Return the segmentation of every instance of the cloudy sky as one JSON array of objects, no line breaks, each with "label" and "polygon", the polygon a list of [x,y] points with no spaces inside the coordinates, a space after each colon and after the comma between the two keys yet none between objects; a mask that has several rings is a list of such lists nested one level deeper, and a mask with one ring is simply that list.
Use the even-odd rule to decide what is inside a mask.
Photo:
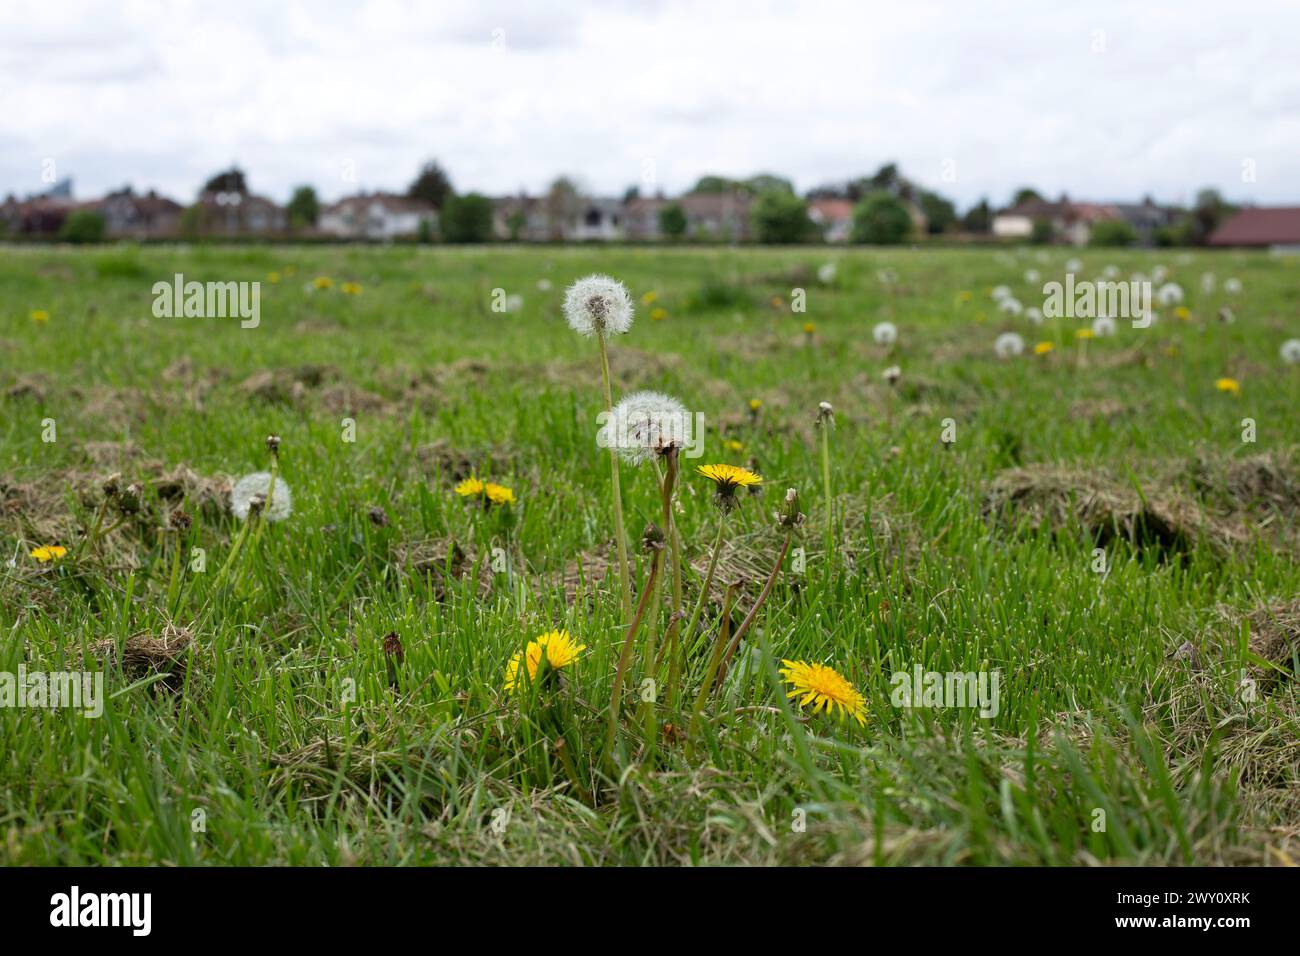
[{"label": "cloudy sky", "polygon": [[128,182],[190,201],[205,177],[234,161],[247,170],[253,190],[284,201],[295,184],[311,182],[326,199],[363,189],[404,189],[425,157],[441,159],[459,191],[539,191],[560,172],[574,175],[593,193],[620,195],[629,184],[680,192],[705,172],[741,176],[768,170],[788,175],[800,189],[865,173],[892,159],[911,177],[966,204],[985,194],[998,204],[1025,183],[1076,198],[1185,200],[1207,184],[1240,201],[1300,203],[1300,69],[1296,69],[1300,5],[1292,0],[1199,0],[1088,2],[937,0],[814,2],[667,0],[418,2],[414,0],[0,1],[0,193],[38,191],[50,160],[84,198]]}]

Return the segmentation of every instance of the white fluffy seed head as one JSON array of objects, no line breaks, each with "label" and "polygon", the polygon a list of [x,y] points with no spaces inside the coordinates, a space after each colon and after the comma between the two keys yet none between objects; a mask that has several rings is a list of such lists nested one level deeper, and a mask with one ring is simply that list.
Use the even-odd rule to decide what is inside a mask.
[{"label": "white fluffy seed head", "polygon": [[901,378],[901,368],[896,364],[885,369],[882,374],[887,383],[891,385],[896,385]]},{"label": "white fluffy seed head", "polygon": [[835,263],[829,262],[819,267],[817,274],[820,282],[827,285],[831,284],[835,281],[837,273],[837,267]]},{"label": "white fluffy seed head", "polygon": [[668,395],[648,390],[630,393],[614,406],[607,426],[606,441],[629,463],[638,464],[648,461],[672,448],[682,448],[690,442],[692,422],[688,411],[680,401]]},{"label": "white fluffy seed head", "polygon": [[1280,355],[1283,361],[1289,364],[1300,364],[1300,339],[1295,338],[1287,340],[1283,343],[1280,349]]},{"label": "white fluffy seed head", "polygon": [[1093,333],[1097,338],[1106,337],[1115,334],[1117,328],[1117,324],[1114,318],[1107,316],[1099,316],[1092,321],[1091,328]]},{"label": "white fluffy seed head", "polygon": [[1226,280],[1225,279],[1224,286],[1225,291],[1230,294],[1239,294],[1242,290],[1242,282],[1237,278],[1233,277]]},{"label": "white fluffy seed head", "polygon": [[631,327],[634,310],[633,304],[625,285],[605,275],[594,274],[576,281],[566,290],[563,309],[568,324],[575,331],[585,336],[598,335],[625,334]]},{"label": "white fluffy seed head", "polygon": [[271,483],[271,476],[269,472],[257,472],[243,476],[234,486],[231,492],[230,504],[232,513],[241,520],[248,520],[255,498],[262,500],[261,517],[269,521],[280,521],[288,518],[292,512],[292,501],[290,489],[282,477],[277,475],[270,501],[265,500]]},{"label": "white fluffy seed head", "polygon": [[1020,315],[1023,310],[1022,304],[1014,298],[1006,298],[1001,300],[998,304],[999,309],[1003,312],[1012,315]]},{"label": "white fluffy seed head", "polygon": [[1178,284],[1170,282],[1163,285],[1156,291],[1156,298],[1158,303],[1162,306],[1178,305],[1183,301],[1184,295],[1182,288]]},{"label": "white fluffy seed head", "polygon": [[1014,332],[1004,332],[995,339],[995,353],[1002,358],[1008,358],[1020,355],[1024,349],[1024,340],[1020,335]]},{"label": "white fluffy seed head", "polygon": [[897,338],[897,327],[891,322],[884,321],[875,325],[872,332],[873,338],[876,344],[883,345],[889,345],[894,343]]},{"label": "white fluffy seed head", "polygon": [[1012,296],[1011,289],[1005,285],[998,285],[992,289],[991,295],[995,302],[1000,302]]},{"label": "white fluffy seed head", "polygon": [[1041,310],[1035,307],[1030,307],[1025,312],[1025,317],[1032,325],[1041,325],[1043,322],[1043,316]]}]

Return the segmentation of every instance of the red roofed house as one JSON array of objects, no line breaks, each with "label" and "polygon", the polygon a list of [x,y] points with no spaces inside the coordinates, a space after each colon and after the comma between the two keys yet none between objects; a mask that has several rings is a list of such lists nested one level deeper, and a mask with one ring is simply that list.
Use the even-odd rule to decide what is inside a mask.
[{"label": "red roofed house", "polygon": [[809,201],[808,206],[809,217],[823,232],[824,238],[829,242],[847,242],[851,236],[854,204],[848,199],[832,198],[817,198]]},{"label": "red roofed house", "polygon": [[1252,207],[1243,209],[1223,222],[1208,238],[1211,246],[1266,247],[1276,250],[1300,251],[1300,207]]}]

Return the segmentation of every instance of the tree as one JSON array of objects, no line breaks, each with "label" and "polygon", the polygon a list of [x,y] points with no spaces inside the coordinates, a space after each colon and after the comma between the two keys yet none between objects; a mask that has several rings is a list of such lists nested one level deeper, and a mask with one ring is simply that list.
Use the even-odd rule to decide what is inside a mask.
[{"label": "tree", "polygon": [[1021,187],[1014,195],[1012,202],[1013,207],[1025,202],[1034,201],[1042,201],[1042,196],[1038,191],[1031,187]]},{"label": "tree", "polygon": [[59,230],[59,238],[64,241],[74,243],[95,243],[103,240],[106,225],[104,217],[97,212],[87,209],[80,209],[72,212],[65,220]]},{"label": "tree", "polygon": [[700,178],[692,189],[691,193],[712,194],[718,194],[733,190],[737,184],[734,180],[716,175],[705,175]]},{"label": "tree", "polygon": [[447,241],[457,243],[476,243],[489,241],[492,237],[493,225],[493,211],[491,201],[484,195],[472,192],[461,196],[449,196],[442,211],[442,233]]},{"label": "tree", "polygon": [[1137,240],[1138,236],[1133,226],[1126,221],[1122,220],[1104,220],[1093,224],[1089,238],[1089,245],[1096,247],[1125,247],[1133,245]]},{"label": "tree", "polygon": [[319,204],[317,195],[313,187],[306,185],[296,188],[288,205],[287,210],[291,226],[295,228],[316,225],[319,213]]},{"label": "tree", "polygon": [[772,173],[760,173],[738,184],[755,195],[760,195],[765,192],[772,191],[782,191],[793,193],[794,189],[792,181]]},{"label": "tree", "polygon": [[659,211],[659,226],[662,233],[671,239],[679,239],[685,235],[688,223],[684,210],[679,203],[671,203]]},{"label": "tree", "polygon": [[430,160],[424,164],[414,181],[408,186],[407,197],[425,200],[441,211],[445,202],[454,192],[452,184],[447,174],[436,160]]},{"label": "tree", "polygon": [[1041,218],[1034,220],[1029,241],[1034,244],[1048,244],[1052,242],[1055,232],[1052,222],[1050,220]]},{"label": "tree", "polygon": [[755,236],[758,242],[771,244],[780,243],[789,244],[808,240],[815,227],[809,218],[805,201],[793,193],[776,188],[760,194],[754,202],[750,214]]},{"label": "tree", "polygon": [[919,206],[927,221],[927,231],[931,234],[937,235],[946,232],[957,223],[957,214],[954,204],[939,194],[926,190],[921,190],[919,197]]},{"label": "tree", "polygon": [[962,223],[963,227],[968,233],[986,234],[990,231],[992,222],[992,211],[986,198],[982,198],[979,202],[970,208],[963,218]]},{"label": "tree", "polygon": [[232,192],[247,195],[248,191],[244,172],[236,166],[232,166],[230,169],[220,172],[209,179],[203,188],[203,192],[213,193],[224,192]]},{"label": "tree", "polygon": [[900,198],[885,190],[879,190],[868,194],[855,208],[853,216],[852,241],[856,243],[881,244],[900,244],[908,237],[912,228],[912,221],[907,206]]}]

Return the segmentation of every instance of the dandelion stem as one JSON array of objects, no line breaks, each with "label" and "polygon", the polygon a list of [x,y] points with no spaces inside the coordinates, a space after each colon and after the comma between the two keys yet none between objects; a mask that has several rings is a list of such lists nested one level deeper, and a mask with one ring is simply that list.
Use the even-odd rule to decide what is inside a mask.
[{"label": "dandelion stem", "polygon": [[662,550],[656,549],[652,555],[651,566],[646,586],[641,593],[635,614],[628,625],[616,670],[611,695],[606,735],[605,757],[612,768],[614,746],[616,741],[621,693],[637,631],[650,595],[654,591],[661,561]]},{"label": "dandelion stem", "polygon": [[725,513],[720,511],[717,529],[710,559],[703,584],[690,618],[683,633],[685,639],[690,639],[693,635],[709,593],[715,573],[719,555],[725,522]]},{"label": "dandelion stem", "polygon": [[720,664],[723,651],[728,642],[728,625],[734,592],[734,588],[729,585],[724,601],[720,627],[711,657],[694,703],[687,733],[687,748],[693,750],[693,744],[701,715]]},{"label": "dandelion stem", "polygon": [[680,632],[683,588],[680,554],[680,541],[677,530],[673,505],[673,498],[678,472],[678,449],[671,446],[664,454],[666,468],[663,483],[663,517],[669,541],[672,566],[672,612],[665,637],[665,647],[669,656],[668,702],[670,709],[675,708],[678,682],[680,678],[682,658],[680,643]]},{"label": "dandelion stem", "polygon": [[827,570],[829,574],[834,555],[834,518],[832,497],[829,440],[830,423],[829,419],[821,421],[822,435],[822,464],[826,519],[826,554]]},{"label": "dandelion stem", "polygon": [[743,638],[756,618],[759,611],[765,602],[775,582],[791,543],[794,530],[792,527],[787,533],[781,550],[765,583],[763,588],[750,611],[735,632],[719,669],[715,686],[720,685],[725,678],[729,664]]},{"label": "dandelion stem", "polygon": [[[624,620],[630,619],[632,614],[631,587],[628,556],[622,506],[618,457],[615,445],[611,441],[609,448],[616,542]],[[612,416],[612,398],[608,357],[604,333],[599,333],[597,337],[599,345],[604,400],[607,417]]]}]

